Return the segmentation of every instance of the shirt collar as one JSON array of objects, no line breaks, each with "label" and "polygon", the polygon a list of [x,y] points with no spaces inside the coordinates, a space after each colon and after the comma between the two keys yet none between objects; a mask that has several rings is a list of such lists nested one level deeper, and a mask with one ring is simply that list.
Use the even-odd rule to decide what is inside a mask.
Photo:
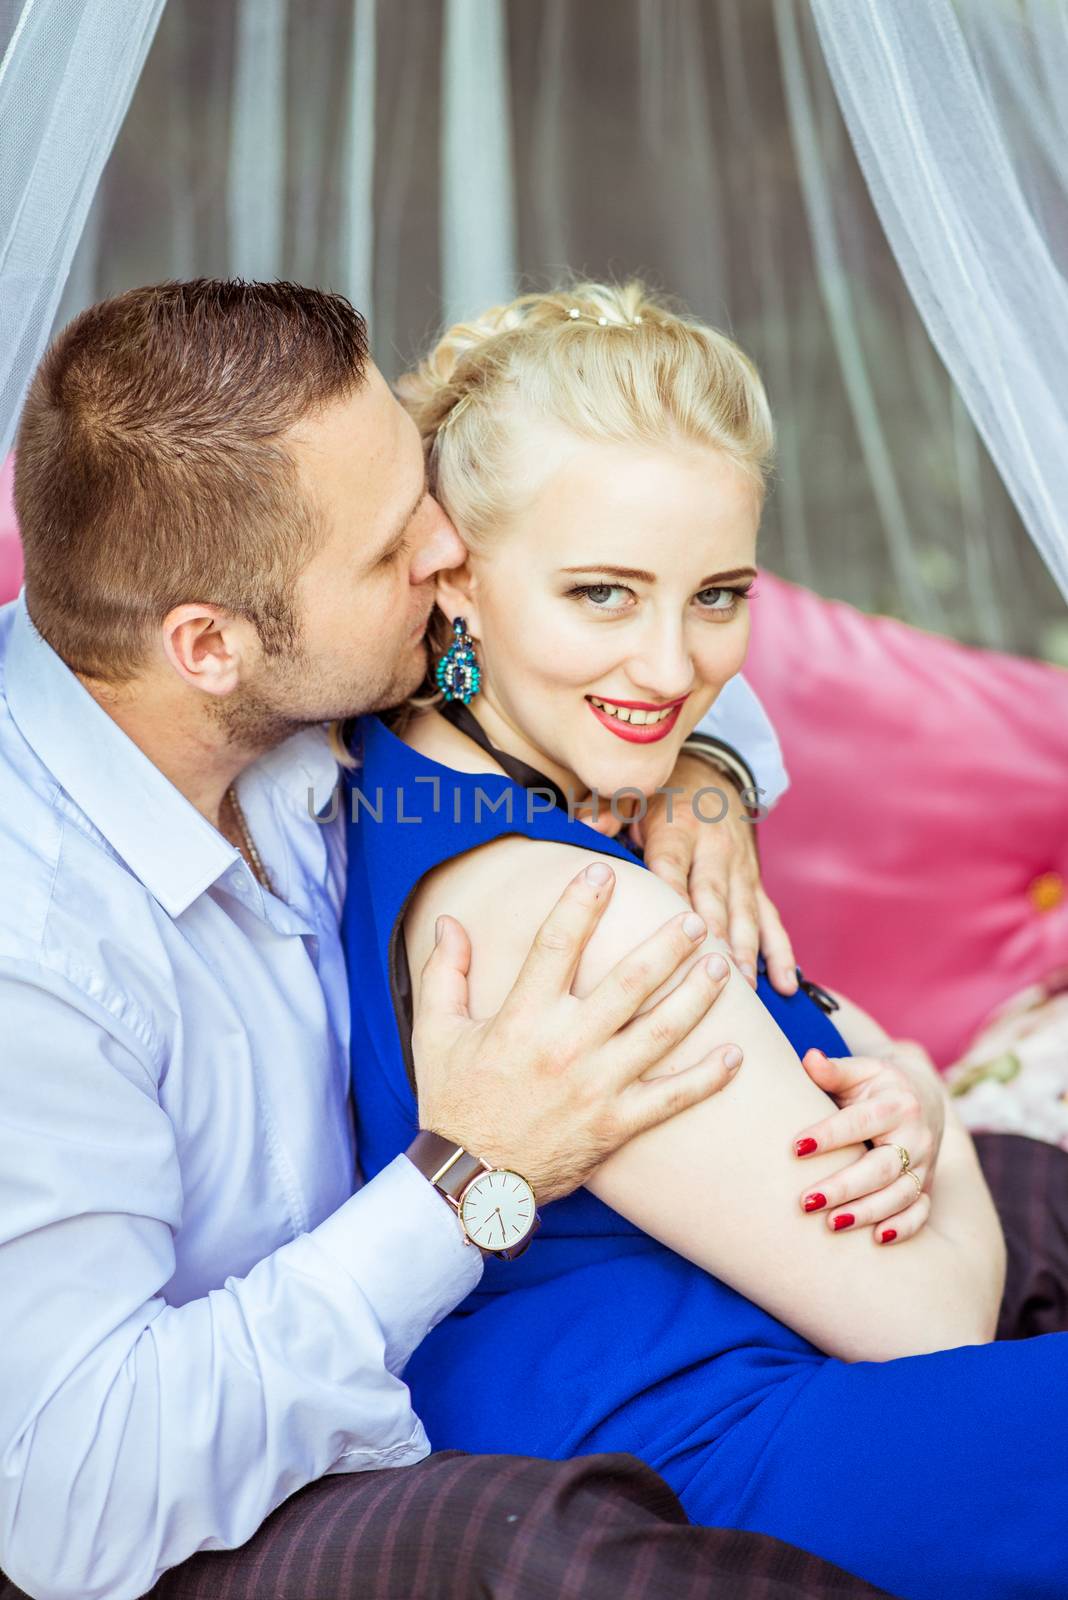
[{"label": "shirt collar", "polygon": [[[13,718],[25,739],[66,793],[171,917],[177,917],[239,859],[239,853],[160,771],[97,702],[35,628],[27,610],[23,591],[18,598],[5,661],[6,698]],[[306,728],[256,762],[242,780],[243,787],[260,770],[287,790],[297,804],[307,807],[310,792],[316,811],[325,806],[337,781],[337,768],[323,730]]]},{"label": "shirt collar", "polygon": [[290,804],[307,818],[319,815],[329,804],[339,781],[338,763],[330,748],[329,736],[325,727],[316,725],[301,729],[258,759],[238,783],[242,789],[246,783],[264,778],[275,784],[282,790]]}]

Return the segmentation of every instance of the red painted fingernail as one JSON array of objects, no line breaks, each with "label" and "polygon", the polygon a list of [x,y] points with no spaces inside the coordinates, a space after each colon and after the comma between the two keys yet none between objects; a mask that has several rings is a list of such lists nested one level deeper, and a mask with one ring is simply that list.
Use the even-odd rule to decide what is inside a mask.
[{"label": "red painted fingernail", "polygon": [[897,1232],[893,1229],[886,1229],[881,1235],[881,1242],[887,1242],[891,1241],[897,1237]]},{"label": "red painted fingernail", "polygon": [[822,1209],[827,1203],[826,1198],[822,1193],[816,1192],[806,1197],[804,1203],[804,1208],[806,1212]]},{"label": "red painted fingernail", "polygon": [[844,1213],[838,1215],[834,1220],[833,1226],[835,1231],[852,1226],[855,1221],[854,1215],[849,1213]]},{"label": "red painted fingernail", "polygon": [[803,1156],[814,1152],[818,1147],[817,1141],[810,1137],[795,1141],[795,1151],[798,1156]]}]

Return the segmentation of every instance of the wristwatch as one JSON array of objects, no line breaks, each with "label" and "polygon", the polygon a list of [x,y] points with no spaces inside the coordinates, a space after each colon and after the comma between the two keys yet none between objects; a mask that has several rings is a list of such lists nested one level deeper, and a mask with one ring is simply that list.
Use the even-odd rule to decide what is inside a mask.
[{"label": "wristwatch", "polygon": [[421,1131],[404,1153],[458,1215],[465,1241],[478,1247],[483,1253],[511,1260],[525,1251],[540,1223],[534,1191],[525,1178],[506,1168],[495,1168],[454,1141],[429,1131]]}]

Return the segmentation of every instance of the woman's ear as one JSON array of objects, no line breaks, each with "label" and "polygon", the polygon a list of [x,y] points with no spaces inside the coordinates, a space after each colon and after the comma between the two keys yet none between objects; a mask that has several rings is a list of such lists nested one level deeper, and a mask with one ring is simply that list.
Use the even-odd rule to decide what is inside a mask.
[{"label": "woman's ear", "polygon": [[451,620],[461,615],[466,621],[468,632],[476,639],[482,636],[477,601],[478,584],[468,560],[461,566],[440,572],[436,579],[436,597],[438,606]]}]

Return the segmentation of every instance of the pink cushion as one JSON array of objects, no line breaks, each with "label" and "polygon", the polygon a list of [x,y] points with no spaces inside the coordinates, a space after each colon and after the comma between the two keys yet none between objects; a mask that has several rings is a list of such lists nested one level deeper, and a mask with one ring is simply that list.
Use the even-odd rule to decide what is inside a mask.
[{"label": "pink cushion", "polygon": [[12,498],[13,490],[13,455],[9,455],[0,466],[0,605],[17,595],[22,579],[22,556]]},{"label": "pink cushion", "polygon": [[1068,960],[1068,671],[965,646],[886,618],[872,617],[762,573],[752,611],[753,639],[745,672],[778,728],[793,786],[760,830],[765,881],[795,942],[799,963],[814,980],[842,990],[897,1035],[922,1040],[942,1066],[956,1059],[988,1012]]}]

